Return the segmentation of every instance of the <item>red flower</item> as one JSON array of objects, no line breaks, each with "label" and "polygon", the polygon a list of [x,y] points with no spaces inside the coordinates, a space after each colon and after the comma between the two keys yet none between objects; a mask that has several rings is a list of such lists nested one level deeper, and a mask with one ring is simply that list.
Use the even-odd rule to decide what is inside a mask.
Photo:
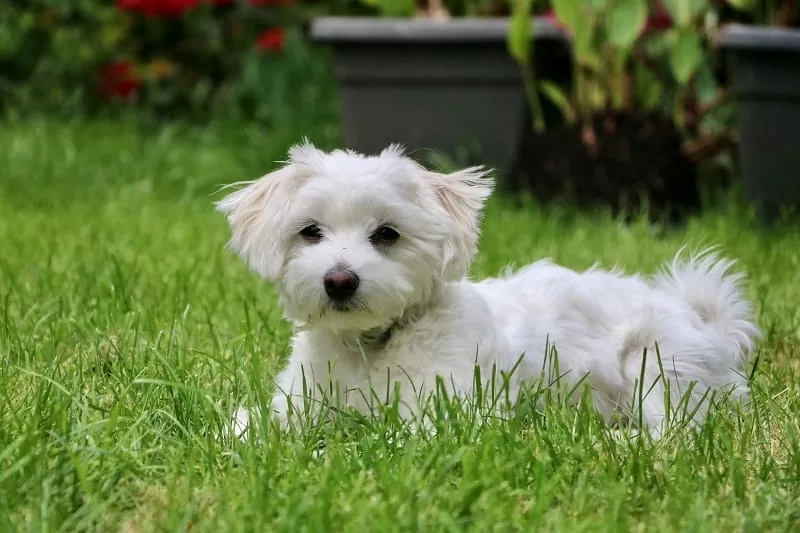
[{"label": "red flower", "polygon": [[201,4],[201,0],[117,0],[117,5],[120,9],[130,11],[137,11],[149,16],[161,16],[170,17],[179,16]]},{"label": "red flower", "polygon": [[282,50],[284,45],[285,35],[285,30],[282,28],[274,28],[265,31],[256,39],[256,47],[259,51],[266,52],[273,52]]},{"label": "red flower", "polygon": [[673,26],[673,22],[669,14],[663,6],[659,2],[656,6],[654,11],[648,19],[646,27],[644,31],[645,34],[653,33],[666,30]]},{"label": "red flower", "polygon": [[100,88],[102,93],[109,97],[115,97],[125,100],[129,98],[139,90],[141,83],[136,75],[134,67],[131,63],[124,61],[118,61],[107,65],[101,70],[100,77]]},{"label": "red flower", "polygon": [[[248,0],[248,3],[252,6],[256,7],[269,6],[280,6],[289,4],[293,2],[293,0]],[[238,2],[240,0],[210,0],[211,4],[217,6],[224,6],[233,4]]]},{"label": "red flower", "polygon": [[162,6],[162,13],[168,16],[179,16],[185,12],[195,8],[202,3],[201,0],[163,0],[159,2]]}]

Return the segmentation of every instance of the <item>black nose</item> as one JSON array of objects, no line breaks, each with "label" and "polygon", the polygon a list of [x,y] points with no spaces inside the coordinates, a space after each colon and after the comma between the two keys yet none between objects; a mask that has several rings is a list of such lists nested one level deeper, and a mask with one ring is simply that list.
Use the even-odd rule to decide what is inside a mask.
[{"label": "black nose", "polygon": [[324,278],[324,285],[327,295],[333,300],[339,302],[345,301],[355,293],[359,285],[359,278],[354,272],[344,269],[333,269],[326,274]]}]

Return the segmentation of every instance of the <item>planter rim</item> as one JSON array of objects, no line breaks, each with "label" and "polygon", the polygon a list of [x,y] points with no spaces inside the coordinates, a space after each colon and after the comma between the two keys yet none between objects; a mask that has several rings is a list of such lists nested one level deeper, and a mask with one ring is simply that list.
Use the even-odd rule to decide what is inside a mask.
[{"label": "planter rim", "polygon": [[[331,16],[314,18],[311,27],[311,38],[317,42],[413,42],[497,42],[506,40],[510,19],[506,17],[462,17],[442,20],[422,18],[348,17]],[[547,19],[532,17],[533,27],[532,36],[537,39],[546,39],[567,41],[568,37]]]},{"label": "planter rim", "polygon": [[723,49],[736,50],[790,51],[795,52],[800,52],[800,29],[779,27],[750,25],[733,23],[725,26],[721,33],[719,44]]}]

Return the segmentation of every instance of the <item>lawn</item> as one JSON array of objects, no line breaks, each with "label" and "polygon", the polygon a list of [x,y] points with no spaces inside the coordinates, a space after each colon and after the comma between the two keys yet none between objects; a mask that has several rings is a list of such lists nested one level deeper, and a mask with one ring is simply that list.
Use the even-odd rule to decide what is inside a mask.
[{"label": "lawn", "polygon": [[[218,438],[229,410],[243,402],[263,405],[272,393],[270,380],[287,354],[290,333],[269,286],[256,278],[225,247],[229,229],[212,205],[220,185],[264,174],[298,136],[222,126],[145,131],[129,123],[10,122],[0,129],[0,513],[1,531],[463,531],[647,531],[784,531],[800,528],[800,401],[798,391],[800,304],[800,231],[791,228],[759,229],[746,210],[729,205],[715,208],[676,231],[655,231],[642,220],[627,226],[608,216],[515,207],[501,198],[491,200],[473,276],[493,275],[506,265],[548,256],[575,269],[600,264],[651,273],[682,245],[719,244],[751,278],[748,287],[767,335],[760,345],[752,409],[732,420],[717,418],[700,434],[677,433],[658,443],[616,440],[608,435],[588,408],[553,406],[509,423],[454,420],[437,436],[403,434],[391,420],[340,421],[298,434],[280,436],[260,426],[261,441]],[[331,147],[336,136],[323,132],[312,139]]]}]

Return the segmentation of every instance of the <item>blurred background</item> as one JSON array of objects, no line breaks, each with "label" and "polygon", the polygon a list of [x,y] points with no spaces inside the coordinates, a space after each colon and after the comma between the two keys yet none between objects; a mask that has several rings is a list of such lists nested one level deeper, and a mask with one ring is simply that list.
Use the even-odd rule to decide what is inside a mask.
[{"label": "blurred background", "polygon": [[[395,141],[423,151],[427,161],[442,166],[484,161],[501,169],[507,191],[528,192],[543,202],[559,200],[622,212],[648,205],[656,215],[666,213],[675,221],[700,208],[703,190],[721,190],[742,182],[751,203],[790,204],[800,197],[795,181],[798,105],[789,106],[792,79],[774,82],[785,86],[737,90],[727,54],[754,57],[757,64],[779,61],[770,70],[795,71],[796,55],[770,49],[765,59],[737,45],[719,46],[730,23],[797,32],[797,0],[620,0],[543,1],[521,0],[5,0],[0,8],[0,110],[7,119],[24,117],[113,118],[135,115],[137,122],[152,127],[167,123],[198,124],[214,122],[245,124],[265,132],[280,130],[289,143],[306,134],[321,145],[370,150]],[[502,21],[502,29],[476,30],[458,26],[465,21]],[[746,107],[766,94],[784,102],[778,107]],[[427,20],[440,25],[416,35],[413,27]],[[745,132],[739,119],[749,113]],[[476,92],[478,86],[502,90]],[[766,173],[775,184],[762,185]]]}]

